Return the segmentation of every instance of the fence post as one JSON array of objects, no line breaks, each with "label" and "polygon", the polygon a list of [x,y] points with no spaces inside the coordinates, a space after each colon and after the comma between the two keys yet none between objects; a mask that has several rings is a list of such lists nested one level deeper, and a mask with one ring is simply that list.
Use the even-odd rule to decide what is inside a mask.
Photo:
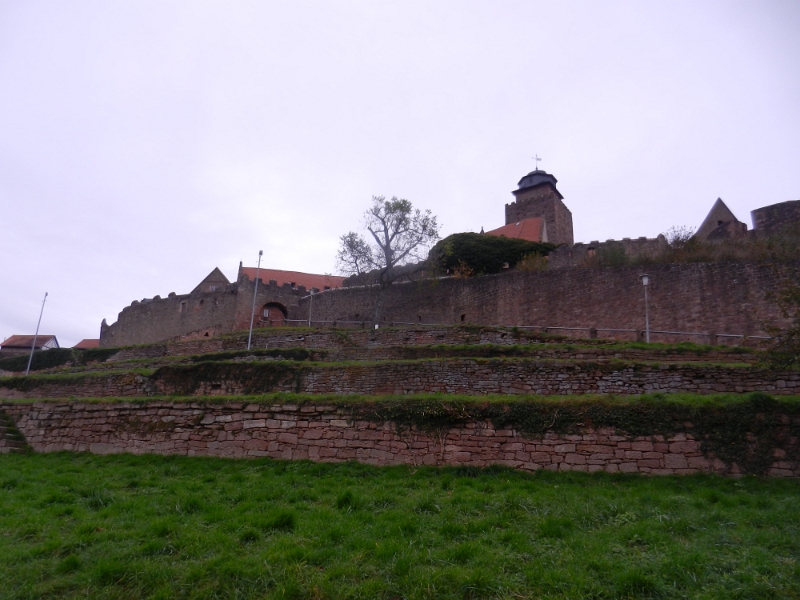
[{"label": "fence post", "polygon": [[597,329],[592,327],[592,328],[589,329],[589,335],[590,339],[597,339],[598,335],[597,333]]}]

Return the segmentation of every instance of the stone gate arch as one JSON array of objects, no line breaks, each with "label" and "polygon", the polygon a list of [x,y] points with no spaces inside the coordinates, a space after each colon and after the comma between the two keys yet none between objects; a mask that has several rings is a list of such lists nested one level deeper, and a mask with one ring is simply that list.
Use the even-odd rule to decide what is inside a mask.
[{"label": "stone gate arch", "polygon": [[285,325],[287,314],[287,310],[285,306],[277,302],[268,302],[262,306],[259,315],[259,321],[262,326],[281,326]]}]

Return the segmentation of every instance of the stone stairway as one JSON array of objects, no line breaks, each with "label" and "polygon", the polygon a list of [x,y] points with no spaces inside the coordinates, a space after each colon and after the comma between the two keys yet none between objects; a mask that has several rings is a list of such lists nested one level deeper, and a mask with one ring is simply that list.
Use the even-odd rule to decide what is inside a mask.
[{"label": "stone stairway", "polygon": [[13,421],[4,411],[0,410],[0,453],[23,452],[28,451],[28,446],[23,435],[17,429]]}]

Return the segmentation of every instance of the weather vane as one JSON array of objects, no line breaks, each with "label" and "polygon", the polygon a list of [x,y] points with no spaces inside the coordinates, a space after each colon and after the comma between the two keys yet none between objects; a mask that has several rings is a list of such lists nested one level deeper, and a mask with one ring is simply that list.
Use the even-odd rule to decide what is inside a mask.
[{"label": "weather vane", "polygon": [[538,161],[539,163],[542,159],[536,154],[534,158],[535,158],[535,169],[538,170]]}]

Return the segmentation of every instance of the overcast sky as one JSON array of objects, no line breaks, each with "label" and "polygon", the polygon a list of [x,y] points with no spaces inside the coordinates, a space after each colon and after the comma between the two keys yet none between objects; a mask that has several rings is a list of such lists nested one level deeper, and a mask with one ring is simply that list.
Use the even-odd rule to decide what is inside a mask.
[{"label": "overcast sky", "polygon": [[98,334],[102,318],[112,322],[133,299],[188,292],[216,265],[233,280],[240,260],[253,267],[262,248],[268,268],[333,273],[338,236],[357,227],[372,195],[401,196],[439,216],[443,235],[504,225],[504,205],[538,152],[542,168],[554,174],[574,220],[576,242],[656,235],[674,225],[698,226],[718,196],[748,225],[751,209],[800,197],[800,1],[604,2],[473,1],[225,2],[0,0],[0,337],[34,332],[43,293],[50,292],[40,331],[57,335],[62,347]]}]

